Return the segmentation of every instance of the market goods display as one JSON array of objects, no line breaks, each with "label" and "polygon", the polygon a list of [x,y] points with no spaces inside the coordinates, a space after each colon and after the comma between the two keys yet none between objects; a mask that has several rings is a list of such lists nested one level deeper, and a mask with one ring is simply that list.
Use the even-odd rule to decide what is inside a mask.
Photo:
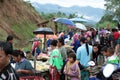
[{"label": "market goods display", "polygon": [[[48,62],[36,61],[36,70],[38,71],[42,71],[40,72],[44,71],[47,71],[49,69],[49,65]],[[34,67],[34,62],[32,61],[30,61],[33,67]]]}]

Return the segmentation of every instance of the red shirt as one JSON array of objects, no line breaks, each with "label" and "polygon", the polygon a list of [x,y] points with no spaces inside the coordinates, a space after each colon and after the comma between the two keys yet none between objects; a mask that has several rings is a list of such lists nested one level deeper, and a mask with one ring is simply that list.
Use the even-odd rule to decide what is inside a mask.
[{"label": "red shirt", "polygon": [[114,40],[118,40],[120,34],[118,33],[120,32],[114,32],[113,34]]}]

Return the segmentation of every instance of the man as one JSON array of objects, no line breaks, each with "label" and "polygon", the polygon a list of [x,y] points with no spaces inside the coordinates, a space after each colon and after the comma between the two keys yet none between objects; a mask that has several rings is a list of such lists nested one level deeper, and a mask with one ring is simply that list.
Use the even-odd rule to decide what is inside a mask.
[{"label": "man", "polygon": [[19,78],[16,73],[14,69],[11,67],[10,62],[10,55],[12,52],[13,51],[10,45],[11,44],[9,44],[6,42],[0,42],[0,80],[19,80]]},{"label": "man", "polygon": [[10,46],[13,50],[13,39],[14,39],[12,35],[9,35],[6,40],[10,45]]},{"label": "man", "polygon": [[[13,51],[13,41],[14,39],[12,35],[8,35],[6,41],[10,46],[10,47]],[[11,56],[10,61],[11,63],[15,63],[15,62]]]},{"label": "man", "polygon": [[104,56],[106,56],[106,61],[104,65],[102,67],[102,71],[101,71],[97,74],[97,78],[99,78],[101,80],[112,80],[112,76],[111,76],[114,71],[117,70],[117,66],[119,63],[119,59],[115,53],[114,55],[114,49],[110,47],[110,48],[103,47],[102,50]]}]

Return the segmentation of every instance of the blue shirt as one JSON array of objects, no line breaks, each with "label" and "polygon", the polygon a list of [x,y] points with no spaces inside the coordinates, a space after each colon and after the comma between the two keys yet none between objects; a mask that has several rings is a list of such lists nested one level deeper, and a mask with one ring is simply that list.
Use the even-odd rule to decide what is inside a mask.
[{"label": "blue shirt", "polygon": [[52,41],[52,39],[48,39],[47,43],[47,47],[50,47],[50,45]]},{"label": "blue shirt", "polygon": [[70,35],[71,38],[73,36],[73,32],[71,31],[67,34]]},{"label": "blue shirt", "polygon": [[80,64],[86,67],[89,66],[88,63],[90,61],[90,57],[92,53],[92,45],[91,47],[88,43],[89,52],[89,56],[86,49],[86,44],[82,44],[77,50],[77,55],[76,56],[78,61],[79,59]]},{"label": "blue shirt", "polygon": [[80,46],[80,40],[78,40],[73,44],[74,48],[73,49],[75,52],[75,54],[77,50]]},{"label": "blue shirt", "polygon": [[[20,70],[18,69],[27,70],[33,70],[33,68],[31,64],[28,60],[24,58],[25,59],[20,60],[22,61],[18,63],[18,61],[15,66],[15,70]],[[17,74],[20,76],[26,75],[24,74]]]}]

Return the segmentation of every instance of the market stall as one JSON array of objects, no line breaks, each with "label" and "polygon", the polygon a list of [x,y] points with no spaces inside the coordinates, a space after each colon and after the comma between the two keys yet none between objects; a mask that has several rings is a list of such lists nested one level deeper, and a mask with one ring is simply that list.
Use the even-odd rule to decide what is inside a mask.
[{"label": "market stall", "polygon": [[[41,54],[37,56],[36,59],[35,68],[36,66],[34,73],[32,74],[28,74],[27,76],[23,76],[19,79],[22,80],[27,80],[25,79],[30,80],[49,80],[49,66],[50,66],[48,62],[49,58],[49,56],[48,55],[44,53],[39,53]],[[34,60],[30,60],[30,62],[34,68]]]},{"label": "market stall", "polygon": [[[31,59],[30,62],[34,68],[35,70],[34,69],[34,74],[29,74],[31,75],[21,77],[21,80],[27,80],[25,79],[30,80],[28,79],[33,80],[49,80],[49,66],[50,66],[48,62],[49,58],[50,57],[46,54],[45,53],[41,53],[38,55],[36,51],[37,49],[36,47],[34,53],[34,57],[33,62]],[[53,32],[51,28],[47,28],[43,27],[45,28],[39,28],[35,30],[34,31],[33,33],[37,35],[38,34],[43,34],[44,36],[44,47],[42,52],[44,52],[46,47],[46,35],[49,34],[53,34]]]}]

